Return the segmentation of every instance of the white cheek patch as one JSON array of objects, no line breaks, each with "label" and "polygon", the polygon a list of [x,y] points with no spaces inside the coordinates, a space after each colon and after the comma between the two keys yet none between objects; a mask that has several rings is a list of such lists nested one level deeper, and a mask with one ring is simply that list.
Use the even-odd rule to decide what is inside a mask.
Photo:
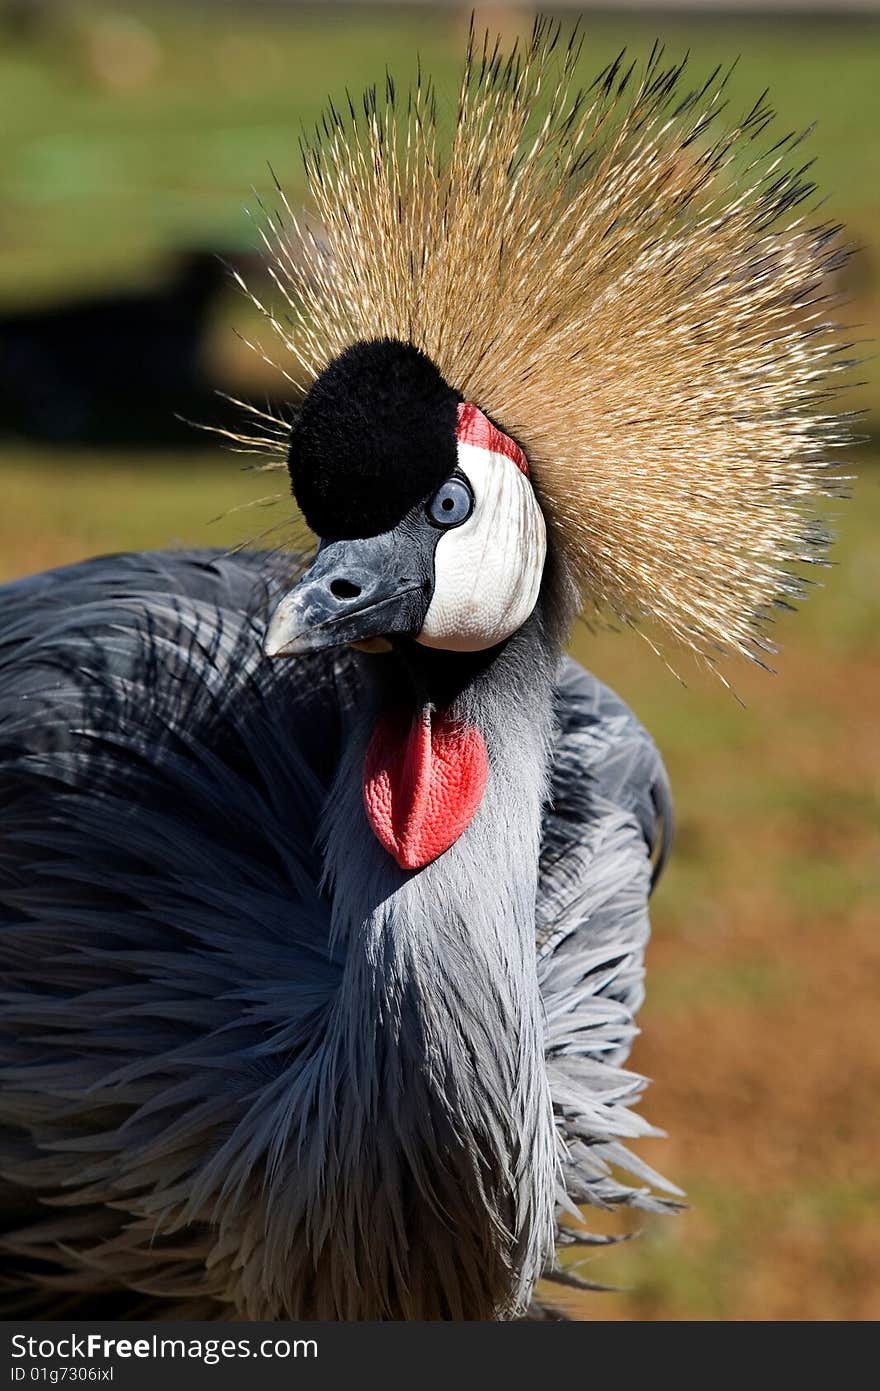
[{"label": "white cheek patch", "polygon": [[538,598],[546,554],[546,525],[529,479],[508,455],[458,440],[458,465],[471,484],[476,504],[469,519],[441,536],[435,549],[435,588],[418,641],[425,646],[458,651],[478,651],[495,645],[513,634],[532,613]]}]

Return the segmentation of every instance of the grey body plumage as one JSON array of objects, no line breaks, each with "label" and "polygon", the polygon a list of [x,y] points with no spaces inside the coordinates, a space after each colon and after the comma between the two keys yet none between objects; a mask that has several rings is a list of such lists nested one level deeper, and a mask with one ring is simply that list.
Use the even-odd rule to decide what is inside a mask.
[{"label": "grey body plumage", "polygon": [[440,859],[411,876],[389,858],[367,828],[356,777],[374,695],[371,671],[397,659],[322,651],[273,666],[260,651],[267,607],[281,589],[269,557],[204,553],[112,557],[10,584],[0,594],[0,1078],[3,1096],[0,1147],[0,1293],[7,1314],[231,1317],[484,1318],[520,1315],[552,1254],[555,1219],[571,1203],[663,1205],[663,1181],[625,1151],[624,1141],[650,1129],[632,1108],[644,1083],[623,1069],[640,1001],[650,882],[668,838],[669,797],[661,760],[645,731],[612,692],[558,653],[537,612],[484,681],[477,677],[462,696],[492,738],[488,790],[470,826]]},{"label": "grey body plumage", "polygon": [[845,365],[834,325],[815,315],[843,258],[834,226],[811,226],[795,136],[762,141],[771,114],[763,101],[732,120],[721,74],[695,84],[656,47],[641,71],[620,56],[583,87],[578,37],[539,17],[528,42],[509,51],[471,32],[451,136],[439,138],[431,83],[330,111],[302,152],[314,207],[305,225],[282,194],[264,233],[281,306],[263,310],[291,366],[291,420],[257,410],[233,441],[285,471],[318,553],[289,591],[271,556],[156,555],[112,557],[14,584],[0,592],[0,1242],[5,1313],[380,1318],[510,1318],[532,1309],[539,1275],[571,1284],[552,1247],[591,1239],[558,1219],[577,1204],[664,1206],[672,1190],[625,1147],[650,1128],[633,1108],[644,1082],[623,1069],[641,999],[649,890],[665,856],[670,824],[666,778],[652,741],[619,699],[561,654],[577,610],[655,623],[712,664],[735,652],[764,664],[764,625],[826,541],[815,503],[838,487],[828,459],[845,435],[824,404]]}]

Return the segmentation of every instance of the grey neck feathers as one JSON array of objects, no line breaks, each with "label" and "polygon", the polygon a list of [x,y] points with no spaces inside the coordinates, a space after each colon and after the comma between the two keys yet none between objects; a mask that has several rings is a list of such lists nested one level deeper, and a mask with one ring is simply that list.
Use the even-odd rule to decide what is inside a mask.
[{"label": "grey neck feathers", "polygon": [[[452,682],[451,708],[483,732],[490,760],[484,798],[467,830],[438,860],[412,875],[399,869],[374,837],[361,808],[362,758],[375,710],[354,728],[329,801],[325,833],[327,879],[332,891],[334,935],[346,949],[343,982],[328,1023],[316,1096],[325,1199],[310,1216],[309,1244],[316,1257],[316,1316],[332,1316],[319,1286],[346,1302],[334,1315],[351,1318],[494,1318],[521,1310],[552,1249],[556,1151],[543,1045],[543,1021],[535,967],[535,894],[558,647],[539,612],[499,653]],[[435,653],[409,679],[437,687]],[[360,1289],[343,1288],[342,1271],[358,1269]]]}]

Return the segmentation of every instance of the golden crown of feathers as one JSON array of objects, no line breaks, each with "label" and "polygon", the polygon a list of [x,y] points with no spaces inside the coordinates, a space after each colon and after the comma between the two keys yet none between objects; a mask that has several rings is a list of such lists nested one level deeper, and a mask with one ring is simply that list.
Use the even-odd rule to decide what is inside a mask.
[{"label": "golden crown of feathers", "polygon": [[[727,76],[717,70],[698,88],[685,87],[684,63],[668,64],[656,47],[642,69],[618,56],[585,90],[576,85],[582,41],[576,31],[566,43],[557,22],[537,20],[530,41],[507,52],[471,34],[451,135],[441,140],[435,89],[420,76],[403,103],[388,78],[383,96],[368,90],[362,108],[330,109],[302,153],[317,217],[314,226],[296,217],[280,190],[284,211],[268,218],[264,234],[285,313],[277,315],[253,297],[299,365],[291,379],[298,391],[355,340],[395,337],[423,348],[452,385],[522,444],[549,528],[582,593],[585,615],[633,623],[654,620],[709,661],[735,650],[759,662],[771,647],[761,632],[773,606],[800,592],[799,564],[819,560],[828,535],[816,516],[820,497],[839,493],[828,452],[847,438],[840,417],[825,412],[832,386],[846,363],[836,326],[828,322],[830,277],[846,258],[836,225],[814,225],[804,207],[814,188],[789,161],[798,137],[764,138],[773,114],[762,99],[738,122],[725,117]],[[238,442],[285,456],[287,426],[255,411],[264,424]]]}]

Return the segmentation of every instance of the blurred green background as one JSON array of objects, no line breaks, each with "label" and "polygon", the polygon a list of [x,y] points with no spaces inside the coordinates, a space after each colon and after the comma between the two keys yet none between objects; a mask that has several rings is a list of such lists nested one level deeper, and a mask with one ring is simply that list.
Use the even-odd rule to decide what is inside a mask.
[{"label": "blurred green background", "polygon": [[[571,1296],[570,1312],[592,1319],[867,1319],[880,1317],[880,1053],[877,1022],[880,993],[880,739],[878,733],[880,586],[877,363],[868,360],[853,398],[875,443],[859,451],[854,499],[839,508],[837,562],[802,613],[782,623],[779,675],[732,672],[741,703],[680,661],[680,684],[636,637],[578,635],[576,654],[626,697],[654,734],[669,765],[678,811],[677,847],[654,904],[647,1001],[633,1064],[655,1080],[642,1109],[671,1136],[642,1147],[647,1158],[688,1190],[690,1210],[677,1219],[642,1223],[642,1239],[579,1263],[581,1275],[622,1287],[620,1293]],[[63,302],[172,287],[176,253],[211,250],[247,259],[257,247],[251,188],[270,197],[270,163],[296,204],[302,192],[297,151],[298,125],[315,120],[327,96],[382,78],[386,64],[404,84],[419,54],[451,96],[471,6],[375,8],[371,5],[66,3],[16,1],[0,5],[0,387],[11,354],[22,360],[22,314],[55,314]],[[784,131],[819,121],[809,144],[821,188],[862,249],[843,282],[858,337],[877,338],[880,304],[880,30],[873,16],[718,14],[587,14],[587,54],[596,70],[624,44],[643,56],[657,36],[675,53],[690,49],[695,74],[741,55],[732,93],[743,105],[769,86]],[[0,579],[107,550],[182,543],[227,545],[253,535],[287,512],[229,511],[275,490],[204,436],[171,449],[139,446],[137,432],[112,448],[85,447],[74,426],[57,440],[37,400],[29,428],[9,424],[0,438]],[[232,332],[254,328],[245,304],[223,292],[208,301],[194,377],[255,396],[280,386]],[[122,358],[134,393],[153,371],[150,335],[117,348],[111,331],[108,352]],[[478,18],[510,35],[529,27],[526,8],[478,5]],[[594,1224],[619,1231],[621,1219],[599,1216]]]}]

